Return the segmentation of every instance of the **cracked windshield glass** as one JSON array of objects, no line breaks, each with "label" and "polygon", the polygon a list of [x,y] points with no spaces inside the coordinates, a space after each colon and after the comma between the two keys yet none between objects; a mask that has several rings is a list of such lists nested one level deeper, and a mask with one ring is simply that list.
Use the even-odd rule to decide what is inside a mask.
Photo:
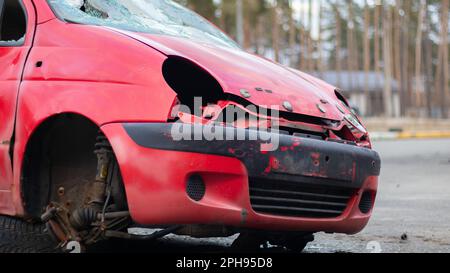
[{"label": "cracked windshield glass", "polygon": [[188,38],[195,41],[229,47],[238,48],[237,44],[221,31],[200,16],[172,1],[168,0],[48,0],[61,19],[74,23],[104,26],[130,31],[173,36],[177,37]]}]

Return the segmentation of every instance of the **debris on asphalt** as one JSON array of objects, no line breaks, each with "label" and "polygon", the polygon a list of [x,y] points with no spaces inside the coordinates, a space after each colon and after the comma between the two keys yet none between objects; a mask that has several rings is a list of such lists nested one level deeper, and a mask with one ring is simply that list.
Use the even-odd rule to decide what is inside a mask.
[{"label": "debris on asphalt", "polygon": [[402,233],[401,240],[403,241],[407,241],[408,240],[408,236],[405,232],[403,235]]}]

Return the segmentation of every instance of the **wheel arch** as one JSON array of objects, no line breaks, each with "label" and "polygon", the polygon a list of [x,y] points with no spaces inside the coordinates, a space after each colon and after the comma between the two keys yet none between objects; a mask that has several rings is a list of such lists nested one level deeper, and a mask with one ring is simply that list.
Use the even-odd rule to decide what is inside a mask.
[{"label": "wheel arch", "polygon": [[[50,197],[56,193],[51,191],[62,182],[54,180],[53,172],[59,172],[57,178],[70,180],[77,168],[66,173],[60,171],[67,164],[74,163],[81,164],[80,159],[86,158],[85,165],[94,164],[92,168],[82,175],[86,176],[91,173],[95,179],[96,160],[94,152],[95,137],[100,130],[100,126],[84,115],[73,113],[60,113],[48,117],[35,127],[26,143],[22,161],[22,165],[20,177],[20,195],[25,216],[31,218],[38,218],[47,204]],[[59,158],[62,162],[55,163],[51,161]],[[72,156],[74,156],[74,162],[70,161]],[[66,153],[67,157],[63,157]]]}]

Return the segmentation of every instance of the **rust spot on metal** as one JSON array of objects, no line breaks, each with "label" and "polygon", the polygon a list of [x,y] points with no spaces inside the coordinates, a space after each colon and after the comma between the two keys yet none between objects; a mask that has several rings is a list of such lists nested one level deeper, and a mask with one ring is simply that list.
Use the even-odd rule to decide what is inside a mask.
[{"label": "rust spot on metal", "polygon": [[60,187],[58,190],[58,195],[61,196],[61,197],[65,195],[65,188],[64,187]]},{"label": "rust spot on metal", "polygon": [[280,163],[280,162],[276,157],[272,156],[271,156],[269,160],[269,163],[267,167],[264,172],[266,174],[268,174],[274,171],[279,170],[281,166]]},{"label": "rust spot on metal", "polygon": [[320,165],[320,161],[321,155],[318,153],[313,153],[312,152],[311,157],[313,161],[314,166],[319,167]]},{"label": "rust spot on metal", "polygon": [[278,159],[274,157],[271,158],[271,163],[272,169],[277,170],[280,168],[280,163]]},{"label": "rust spot on metal", "polygon": [[101,167],[100,174],[100,178],[102,179],[106,179],[106,178],[108,174],[108,166],[106,165],[102,165]]},{"label": "rust spot on metal", "polygon": [[319,160],[321,155],[319,154],[321,153],[311,153],[311,157],[315,160]]},{"label": "rust spot on metal", "polygon": [[61,241],[64,242],[68,241],[70,239],[67,235],[58,224],[54,221],[50,221],[48,222],[51,228],[51,230],[56,238]]}]

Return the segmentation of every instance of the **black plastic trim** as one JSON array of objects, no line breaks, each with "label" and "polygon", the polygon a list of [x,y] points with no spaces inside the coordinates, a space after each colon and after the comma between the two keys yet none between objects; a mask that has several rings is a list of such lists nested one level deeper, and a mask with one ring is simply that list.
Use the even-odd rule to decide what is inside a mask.
[{"label": "black plastic trim", "polygon": [[[170,123],[128,123],[123,125],[126,131],[135,143],[143,147],[163,150],[188,152],[223,156],[236,158],[242,161],[248,170],[249,177],[294,182],[337,186],[351,188],[360,188],[368,176],[380,176],[381,162],[379,154],[372,150],[355,146],[319,140],[295,137],[287,135],[278,135],[270,133],[260,133],[258,140],[239,140],[234,141],[214,140],[210,141],[206,140],[188,140],[175,141],[171,134],[174,124]],[[270,152],[261,152],[261,145],[270,143],[261,139],[271,139],[265,134],[269,134],[273,137],[279,137],[280,149]],[[222,129],[226,136],[236,136],[244,134],[249,139],[250,134],[256,131],[226,127],[215,128]],[[214,130],[213,126],[187,125],[191,127],[192,139],[194,139],[195,133],[203,129]],[[278,167],[272,167],[275,160]]]}]

